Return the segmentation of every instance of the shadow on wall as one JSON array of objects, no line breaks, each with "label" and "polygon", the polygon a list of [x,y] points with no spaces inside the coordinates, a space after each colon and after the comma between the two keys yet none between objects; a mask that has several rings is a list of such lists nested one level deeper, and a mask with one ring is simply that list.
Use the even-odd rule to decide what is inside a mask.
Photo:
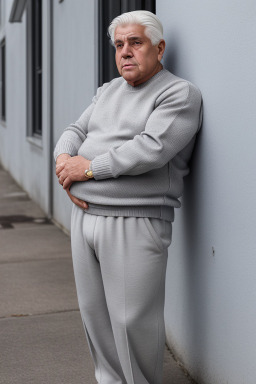
[{"label": "shadow on wall", "polygon": [[[208,327],[207,322],[208,317],[207,284],[205,280],[207,277],[207,270],[204,274],[204,261],[202,255],[209,256],[202,251],[204,239],[202,239],[202,225],[205,227],[201,220],[202,200],[202,183],[200,171],[200,165],[203,159],[203,126],[202,126],[197,138],[194,150],[189,165],[191,172],[185,179],[184,188],[184,192],[182,200],[182,227],[184,244],[183,246],[185,263],[184,264],[184,278],[186,293],[186,300],[183,302],[186,307],[186,313],[189,313],[189,332],[190,336],[189,355],[193,357],[194,363],[202,361],[207,353],[207,331]],[[197,353],[195,356],[195,349]]]},{"label": "shadow on wall", "polygon": [[172,44],[167,46],[164,55],[163,59],[164,63],[164,67],[171,72],[176,75],[177,73],[177,62],[178,52],[177,39],[172,34]]},{"label": "shadow on wall", "polygon": [[197,138],[194,150],[189,165],[191,172],[184,180],[184,193],[182,198],[181,221],[182,241],[182,256],[184,260],[182,273],[183,275],[184,291],[183,304],[185,313],[190,315],[185,322],[187,330],[185,334],[189,335],[186,346],[187,354],[189,363],[193,365],[193,373],[191,373],[196,381],[200,376],[200,372],[202,368],[202,363],[207,357],[207,353],[210,349],[209,342],[210,326],[209,322],[210,316],[209,290],[210,288],[207,279],[209,276],[209,256],[211,257],[208,241],[208,239],[203,236],[208,232],[207,213],[203,212],[204,200],[202,167],[205,154],[203,148],[205,127],[202,126]]},{"label": "shadow on wall", "polygon": [[[209,255],[207,247],[205,252],[202,251],[206,245],[202,236],[202,226],[207,232],[207,223],[204,222],[206,215],[202,212],[203,184],[203,176],[202,167],[205,154],[203,149],[204,135],[204,128],[202,123],[201,128],[198,134],[193,153],[189,163],[190,173],[184,180],[184,192],[182,198],[182,208],[176,214],[180,215],[181,221],[180,227],[179,244],[178,248],[183,254],[177,256],[183,258],[184,262],[182,271],[180,271],[184,285],[182,301],[183,309],[179,316],[184,316],[184,314],[189,314],[189,319],[182,318],[182,323],[185,323],[187,328],[186,333],[189,337],[186,346],[186,355],[189,356],[189,361],[194,360],[194,368],[197,362],[203,361],[208,349],[207,342],[208,339],[207,334],[209,324],[207,324],[208,315],[207,288],[207,273],[203,274],[204,268],[204,262]],[[180,58],[178,38],[174,30],[170,34],[171,45],[168,45],[164,56],[164,67],[175,75],[183,77],[183,73],[180,73],[181,68],[179,62]],[[189,63],[186,64],[187,72],[189,74]],[[184,79],[190,80],[185,74]],[[197,369],[200,370],[200,365]]]}]

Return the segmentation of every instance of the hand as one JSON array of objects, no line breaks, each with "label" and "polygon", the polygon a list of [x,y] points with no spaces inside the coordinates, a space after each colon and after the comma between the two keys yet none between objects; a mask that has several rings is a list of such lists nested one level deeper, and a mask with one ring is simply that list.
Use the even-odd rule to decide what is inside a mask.
[{"label": "hand", "polygon": [[[62,159],[57,163],[56,168],[56,174],[59,179],[59,183],[64,186],[62,187],[65,189],[69,188],[74,181],[87,181],[88,179],[85,175],[84,173],[85,169],[89,169],[90,163],[90,161],[81,156],[73,156],[75,157],[71,157],[63,159],[65,161],[61,161]],[[59,156],[57,159],[58,160]]]},{"label": "hand", "polygon": [[82,200],[77,198],[71,194],[69,188],[67,188],[66,191],[68,195],[72,202],[78,206],[79,207],[83,209],[88,209],[88,203],[86,203],[86,202]]},{"label": "hand", "polygon": [[63,168],[66,161],[70,158],[72,157],[68,154],[64,153],[65,154],[61,154],[57,157],[56,162],[56,174],[58,178],[59,176],[60,171],[63,169]]},{"label": "hand", "polygon": [[[69,154],[62,154],[58,156],[56,160],[56,175],[60,178],[61,173],[64,168],[66,163],[71,157]],[[88,209],[88,203],[82,200],[77,198],[70,193],[70,190],[69,190],[72,184],[72,182],[70,182],[70,184],[66,186],[66,191],[71,201],[79,207],[83,209]],[[89,170],[89,165],[88,168]]]}]

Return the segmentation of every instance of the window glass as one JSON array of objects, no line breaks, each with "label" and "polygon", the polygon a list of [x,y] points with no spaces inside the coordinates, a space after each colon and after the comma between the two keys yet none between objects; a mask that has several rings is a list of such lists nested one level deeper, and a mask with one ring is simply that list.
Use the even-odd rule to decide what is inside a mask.
[{"label": "window glass", "polygon": [[155,13],[156,9],[155,0],[99,0],[99,85],[100,85],[113,79],[114,78],[120,76],[116,68],[114,54],[114,48],[111,44],[107,35],[107,30],[110,23],[114,18],[122,13],[137,10],[147,10]]},{"label": "window glass", "polygon": [[4,122],[6,119],[6,47],[5,40],[4,38],[1,42],[1,70],[0,74],[1,78],[0,80],[1,88],[1,118]]},{"label": "window glass", "polygon": [[27,8],[27,58],[28,92],[28,116],[29,136],[42,136],[42,0],[29,0]]}]

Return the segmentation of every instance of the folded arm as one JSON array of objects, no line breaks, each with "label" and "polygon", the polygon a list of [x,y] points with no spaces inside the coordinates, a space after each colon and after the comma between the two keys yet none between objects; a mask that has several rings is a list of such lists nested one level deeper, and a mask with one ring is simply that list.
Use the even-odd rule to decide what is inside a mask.
[{"label": "folded arm", "polygon": [[108,87],[109,83],[105,83],[102,87],[99,87],[95,96],[93,97],[91,105],[83,112],[79,118],[75,123],[71,123],[67,128],[65,128],[55,147],[54,154],[55,162],[59,155],[64,154],[68,154],[71,156],[76,156],[80,147],[86,138],[88,131],[88,125],[95,106],[99,98],[105,89]]},{"label": "folded arm", "polygon": [[98,89],[97,93],[94,97],[91,104],[82,114],[76,122],[69,125],[64,131],[57,143],[54,152],[54,156],[56,163],[56,174],[60,183],[66,191],[71,200],[81,208],[88,208],[88,204],[72,195],[69,190],[74,181],[88,181],[84,173],[85,169],[89,169],[90,162],[77,154],[80,147],[86,138],[88,131],[88,124],[96,103],[101,94],[108,85],[108,82]]},{"label": "folded arm", "polygon": [[116,178],[122,175],[138,175],[163,166],[185,147],[193,138],[199,129],[200,125],[201,93],[191,83],[181,82],[174,93],[163,95],[157,106],[148,119],[145,130],[131,140],[116,148],[112,148],[106,153],[96,157],[92,162],[92,168],[95,180],[105,179],[113,177]]}]

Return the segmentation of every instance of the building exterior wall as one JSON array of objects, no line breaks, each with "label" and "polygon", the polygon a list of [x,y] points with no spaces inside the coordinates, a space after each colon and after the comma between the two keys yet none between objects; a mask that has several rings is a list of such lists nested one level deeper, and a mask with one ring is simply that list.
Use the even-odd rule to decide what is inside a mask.
[{"label": "building exterior wall", "polygon": [[255,329],[256,307],[255,301],[256,283],[255,277],[256,263],[256,210],[255,206],[256,186],[255,170],[256,158],[255,144],[256,140],[256,80],[255,73],[256,51],[256,3],[252,0],[241,2],[232,0],[208,2],[201,0],[192,1],[178,0],[158,0],[156,13],[163,22],[167,47],[164,62],[166,67],[176,74],[197,84],[202,91],[204,102],[204,116],[203,129],[199,135],[191,165],[192,172],[185,182],[185,191],[182,201],[183,207],[176,211],[172,244],[169,250],[166,293],[166,326],[168,343],[198,383],[213,384],[222,383],[243,384],[252,384],[256,382],[256,373],[254,368],[256,337]]},{"label": "building exterior wall", "polygon": [[27,95],[28,74],[27,69],[27,25],[26,21],[27,13],[25,9],[21,22],[11,23],[9,21],[13,0],[1,1],[0,42],[5,36],[6,42],[6,121],[0,121],[0,162],[12,175],[15,179],[41,207],[45,213],[52,217],[65,228],[69,229],[71,203],[57,182],[52,152],[59,137],[68,124],[75,121],[90,103],[96,89],[97,63],[95,39],[96,35],[96,3],[89,0],[76,0],[75,5],[70,1],[61,2],[48,0],[42,1],[43,7],[42,70],[43,74],[42,87],[42,103],[43,107],[42,116],[42,138],[33,137],[28,134]]},{"label": "building exterior wall", "polygon": [[[54,146],[65,128],[72,122],[75,122],[85,109],[90,104],[96,89],[97,68],[96,61],[96,8],[95,2],[88,0],[76,0],[75,4],[71,1],[65,1],[61,3],[54,1],[54,50],[53,75],[54,81],[53,100],[54,110],[53,114],[54,138]],[[61,223],[65,228],[70,229],[70,222],[71,202],[67,196],[66,192],[62,190],[55,175],[53,169],[53,216],[57,222]]]},{"label": "building exterior wall", "polygon": [[[49,144],[48,109],[47,97],[48,87],[48,69],[47,60],[44,61],[43,68],[43,132],[42,139],[35,140],[28,138],[27,125],[26,105],[27,95],[27,70],[26,63],[27,59],[26,48],[26,12],[25,12],[21,23],[8,23],[12,4],[12,0],[8,0],[2,3],[3,9],[3,28],[1,31],[6,38],[6,122],[0,122],[0,159],[3,165],[13,176],[16,180],[30,195],[41,207],[46,212],[48,212],[49,206],[49,155],[48,148]],[[43,13],[43,17],[46,22],[49,2],[44,2]],[[48,39],[48,29],[44,28],[43,38],[44,42],[44,51],[47,46],[46,42]]]}]

